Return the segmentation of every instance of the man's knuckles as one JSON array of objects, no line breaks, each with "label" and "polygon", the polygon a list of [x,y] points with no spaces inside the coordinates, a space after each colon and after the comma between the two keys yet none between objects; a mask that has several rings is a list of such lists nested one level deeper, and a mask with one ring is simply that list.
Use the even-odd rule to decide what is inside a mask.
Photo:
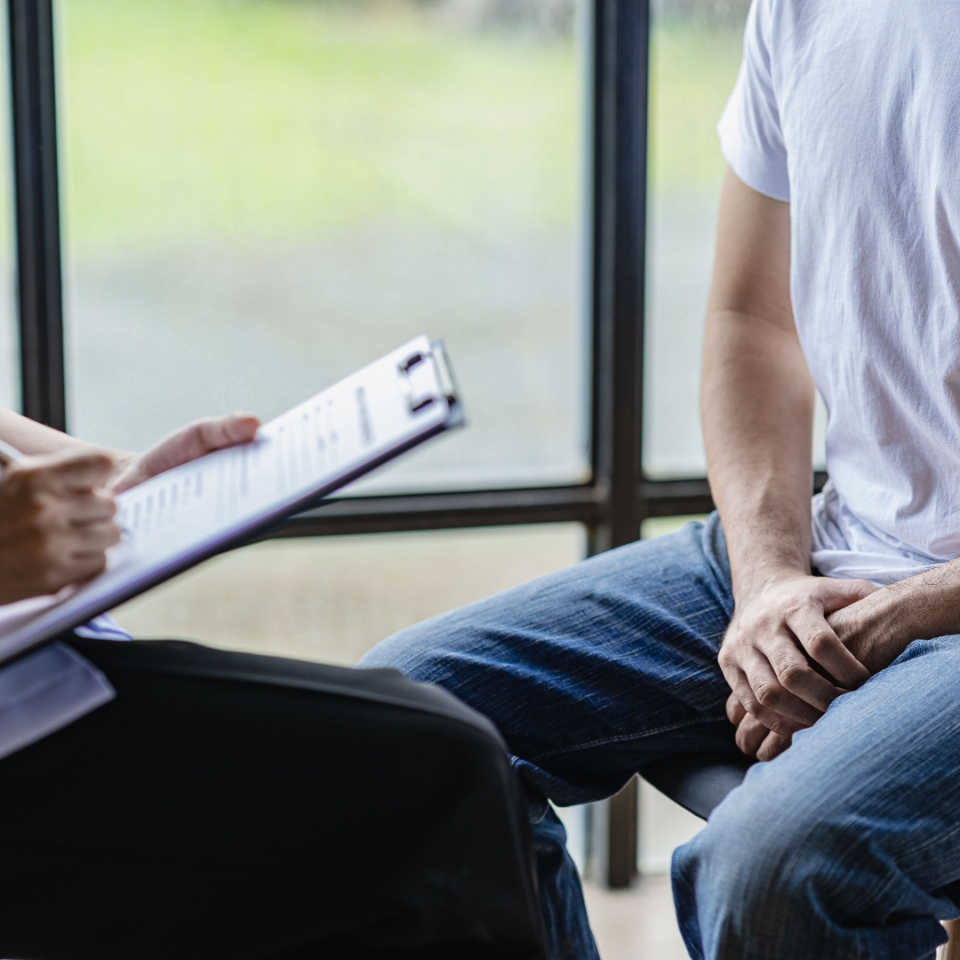
[{"label": "man's knuckles", "polygon": [[796,692],[806,689],[810,679],[814,674],[810,667],[803,663],[796,661],[792,661],[776,669],[777,676],[784,688],[789,691]]},{"label": "man's knuckles", "polygon": [[832,653],[838,643],[837,639],[832,633],[822,630],[811,633],[808,633],[806,637],[802,638],[802,644],[809,655],[815,660],[819,661],[824,657]]},{"label": "man's knuckles", "polygon": [[788,695],[786,690],[779,683],[772,680],[759,680],[753,686],[753,692],[760,705],[774,711],[779,712],[779,708],[783,707],[785,700]]}]

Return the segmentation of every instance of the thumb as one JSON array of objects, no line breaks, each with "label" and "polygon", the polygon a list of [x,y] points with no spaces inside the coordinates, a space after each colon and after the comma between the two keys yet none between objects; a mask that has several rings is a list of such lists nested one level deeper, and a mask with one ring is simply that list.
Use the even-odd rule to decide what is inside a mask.
[{"label": "thumb", "polygon": [[259,422],[255,417],[239,414],[232,414],[227,416],[206,418],[189,425],[173,433],[143,455],[140,467],[146,478],[155,475],[223,448],[250,441],[255,437]]},{"label": "thumb", "polygon": [[881,588],[866,580],[854,579],[849,580],[829,578],[821,578],[818,593],[818,598],[822,604],[825,614],[841,609],[863,599]]},{"label": "thumb", "polygon": [[255,417],[239,413],[225,416],[205,418],[180,429],[169,435],[149,450],[137,457],[116,483],[114,492],[120,492],[173,468],[192,461],[217,450],[251,441],[255,438],[260,421]]}]

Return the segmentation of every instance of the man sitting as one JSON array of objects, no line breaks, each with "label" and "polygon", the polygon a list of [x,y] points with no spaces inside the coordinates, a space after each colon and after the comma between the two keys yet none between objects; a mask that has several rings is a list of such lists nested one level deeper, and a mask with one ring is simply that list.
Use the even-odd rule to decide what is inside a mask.
[{"label": "man sitting", "polygon": [[[691,957],[740,959],[929,958],[945,936],[936,919],[960,915],[950,891],[960,876],[960,303],[960,9],[953,0],[842,2],[835,0],[755,0],[748,19],[742,70],[718,130],[729,168],[722,190],[715,270],[708,307],[701,402],[710,479],[718,513],[675,534],[626,547],[398,634],[371,651],[361,665],[396,666],[415,679],[439,683],[495,721],[531,796],[542,904],[555,959],[597,957],[575,869],[564,847],[564,831],[545,800],[574,805],[609,797],[650,760],[688,751],[745,752],[760,759],[696,838],[675,853],[672,876],[680,926]],[[827,457],[831,483],[810,502],[814,383],[828,407]]]}]

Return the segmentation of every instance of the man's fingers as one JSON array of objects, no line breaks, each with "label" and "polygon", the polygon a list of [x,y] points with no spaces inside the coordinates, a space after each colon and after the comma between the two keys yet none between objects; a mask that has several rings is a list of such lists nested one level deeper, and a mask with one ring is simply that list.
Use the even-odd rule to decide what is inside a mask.
[{"label": "man's fingers", "polygon": [[740,724],[747,715],[744,707],[735,693],[732,691],[727,700],[726,707],[727,716],[733,726],[739,726]]},{"label": "man's fingers", "polygon": [[829,673],[841,687],[847,690],[857,689],[871,676],[867,669],[840,640],[821,614],[814,610],[803,610],[788,618],[787,623],[808,655]]},{"label": "man's fingers", "polygon": [[843,691],[813,669],[791,638],[781,636],[771,639],[763,639],[758,645],[771,664],[779,681],[787,691],[823,712]]},{"label": "man's fingers", "polygon": [[758,760],[764,762],[768,762],[789,748],[792,741],[792,737],[785,737],[770,731],[757,749],[755,755]]},{"label": "man's fingers", "polygon": [[746,755],[762,761],[768,761],[786,750],[792,742],[792,736],[786,736],[773,732],[753,717],[746,715],[738,727],[736,735],[736,742],[739,749]]},{"label": "man's fingers", "polygon": [[739,749],[747,756],[756,757],[757,752],[767,737],[773,735],[770,730],[756,719],[748,715],[738,727],[736,737],[736,743]]},{"label": "man's fingers", "polygon": [[[750,680],[745,672],[738,667],[724,670],[725,678],[747,713],[768,728],[787,735],[812,724],[799,722],[786,717],[762,703],[755,694]],[[771,676],[773,675],[768,663],[767,668]]]},{"label": "man's fingers", "polygon": [[[741,659],[741,665],[756,700],[759,704],[783,718],[794,721],[801,726],[812,726],[821,716],[822,712],[792,693],[784,687],[766,656],[756,648],[746,648]],[[748,712],[767,723],[761,716],[752,709],[750,704],[741,696],[741,701]],[[793,728],[783,730],[784,733],[793,733]],[[772,729],[780,731],[778,727],[766,724]]]},{"label": "man's fingers", "polygon": [[865,580],[845,580],[822,577],[817,579],[817,597],[822,605],[824,613],[830,613],[863,599],[881,588]]}]

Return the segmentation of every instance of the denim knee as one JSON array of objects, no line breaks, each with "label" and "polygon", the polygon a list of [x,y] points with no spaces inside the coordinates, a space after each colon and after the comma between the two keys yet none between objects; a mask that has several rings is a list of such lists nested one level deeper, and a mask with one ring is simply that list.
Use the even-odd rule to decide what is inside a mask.
[{"label": "denim knee", "polygon": [[[773,805],[740,789],[717,810],[702,833],[675,852],[673,867],[675,895],[681,928],[694,956],[709,958],[780,958],[788,956],[860,957],[856,927],[872,909],[878,884],[884,883],[884,870],[873,871],[879,851],[872,851],[866,831],[845,817],[835,819],[819,804],[802,809],[783,793]],[[805,943],[804,952],[795,951],[801,940]]]},{"label": "denim knee", "polygon": [[436,679],[436,662],[439,652],[438,633],[433,627],[432,621],[428,620],[406,628],[386,638],[365,654],[356,666],[363,668],[389,667],[399,671],[412,680],[422,682],[430,682]]}]

